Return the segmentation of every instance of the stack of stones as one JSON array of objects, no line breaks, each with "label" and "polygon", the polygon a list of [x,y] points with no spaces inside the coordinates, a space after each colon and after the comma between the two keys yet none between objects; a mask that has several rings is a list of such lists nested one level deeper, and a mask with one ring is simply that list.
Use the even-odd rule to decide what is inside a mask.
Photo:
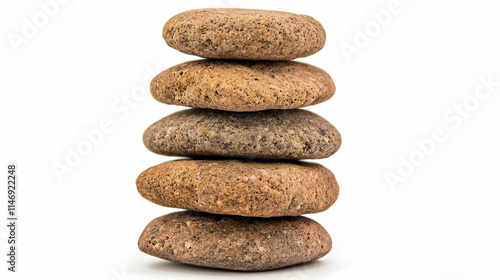
[{"label": "stack of stones", "polygon": [[300,215],[325,211],[337,200],[338,185],[332,172],[319,164],[302,162],[298,160],[326,158],[335,153],[341,145],[341,137],[335,127],[318,115],[298,108],[323,102],[334,94],[335,86],[331,78],[325,71],[310,65],[289,60],[314,54],[324,47],[326,36],[322,25],[312,17],[283,12],[243,9],[203,9],[184,12],[169,19],[163,29],[163,36],[168,45],[182,52],[208,59],[187,62],[170,68],[157,75],[151,82],[151,92],[154,98],[163,103],[193,107],[170,115],[151,125],[143,135],[144,143],[149,150],[162,155],[189,157],[154,166],[141,173],[136,182],[139,193],[148,200],[162,206],[187,209],[157,218],[148,224],[139,239],[139,247],[143,252],[167,260],[200,266],[243,271],[260,271],[278,268],[314,260],[326,255],[331,249],[332,241],[326,230],[316,222]]}]

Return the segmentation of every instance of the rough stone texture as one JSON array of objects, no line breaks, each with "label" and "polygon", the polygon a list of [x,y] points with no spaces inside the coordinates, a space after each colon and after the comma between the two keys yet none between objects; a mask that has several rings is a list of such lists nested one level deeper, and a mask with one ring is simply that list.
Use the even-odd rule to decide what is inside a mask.
[{"label": "rough stone texture", "polygon": [[341,144],[341,136],[334,126],[316,114],[303,110],[273,110],[247,113],[222,111],[205,109],[188,109],[173,114],[164,118],[150,126],[143,135],[144,144],[150,150],[159,154],[174,156],[206,156],[282,160],[313,159],[325,158],[330,156],[338,150]]},{"label": "rough stone texture", "polygon": [[162,103],[200,108],[205,108],[232,111],[255,111],[271,109],[294,109],[320,103],[327,100],[334,95],[336,88],[332,79],[324,70],[304,63],[294,62],[268,62],[221,60],[196,60],[174,66],[157,75],[151,82],[150,89],[153,97]]},{"label": "rough stone texture", "polygon": [[195,55],[206,58],[260,60],[289,60],[314,54],[323,48],[326,40],[326,34],[322,25],[311,16],[276,11],[245,9],[236,9],[215,8],[209,9],[190,10],[176,15],[167,21],[163,29],[163,36],[167,44],[171,47],[187,54]]},{"label": "rough stone texture", "polygon": [[236,160],[180,160],[167,162],[147,169],[138,176],[136,183],[139,193],[145,198],[160,205],[217,214],[223,214],[258,217],[289,216],[320,212],[329,208],[337,200],[339,189],[335,177],[331,171],[321,165],[312,163],[256,162],[247,162]]},{"label": "rough stone texture", "polygon": [[246,271],[260,271],[274,269],[314,260],[323,257],[333,248],[331,238],[326,230],[316,222],[305,217],[253,218],[234,216],[224,216],[188,211],[169,214],[158,218],[149,223],[141,235],[138,244],[141,251],[154,256],[171,261],[206,267]]}]

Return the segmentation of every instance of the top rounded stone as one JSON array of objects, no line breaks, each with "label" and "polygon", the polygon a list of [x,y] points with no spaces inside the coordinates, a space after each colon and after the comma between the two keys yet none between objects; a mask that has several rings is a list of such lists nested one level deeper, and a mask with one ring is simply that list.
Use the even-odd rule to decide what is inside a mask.
[{"label": "top rounded stone", "polygon": [[163,30],[163,36],[167,44],[171,47],[187,54],[194,55],[206,58],[225,59],[268,60],[290,60],[311,55],[322,49],[326,40],[326,34],[322,25],[316,20],[310,16],[278,11],[247,9],[218,8],[185,11],[174,16],[165,23]]}]

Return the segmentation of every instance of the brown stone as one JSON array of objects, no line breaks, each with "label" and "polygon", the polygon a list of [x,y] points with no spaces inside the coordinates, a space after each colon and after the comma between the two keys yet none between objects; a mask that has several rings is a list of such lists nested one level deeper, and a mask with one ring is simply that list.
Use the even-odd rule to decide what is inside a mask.
[{"label": "brown stone", "polygon": [[295,163],[275,162],[246,162],[238,160],[180,160],[167,162],[147,169],[138,176],[136,183],[139,193],[145,198],[153,202],[164,206],[218,214],[223,214],[258,217],[289,216],[320,212],[329,208],[337,200],[339,189],[335,177],[331,171],[319,164],[299,162]]},{"label": "brown stone", "polygon": [[153,97],[162,103],[200,108],[216,109],[230,111],[256,111],[272,109],[294,109],[320,103],[327,100],[334,95],[336,88],[332,79],[324,70],[304,63],[294,62],[270,62],[211,60],[198,60],[184,63],[174,66],[157,75],[151,82],[150,89]]},{"label": "brown stone", "polygon": [[140,250],[146,253],[166,260],[200,266],[233,270],[250,271],[261,271],[274,269],[301,263],[321,258],[331,250],[332,246],[331,238],[326,230],[316,222],[305,217],[253,218],[234,216],[225,216],[187,211],[165,215],[155,219],[147,225],[140,237],[138,243]]},{"label": "brown stone", "polygon": [[169,46],[186,54],[195,55],[206,58],[227,59],[265,60],[289,60],[314,54],[323,48],[326,40],[326,34],[322,25],[310,16],[277,11],[225,8],[191,10],[176,15],[167,21],[163,29],[163,37]]}]

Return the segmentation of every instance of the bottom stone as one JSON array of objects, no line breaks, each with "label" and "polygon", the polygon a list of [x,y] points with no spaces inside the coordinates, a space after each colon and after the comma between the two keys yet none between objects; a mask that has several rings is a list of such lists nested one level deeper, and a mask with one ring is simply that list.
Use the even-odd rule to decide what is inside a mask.
[{"label": "bottom stone", "polygon": [[274,269],[310,261],[320,258],[327,254],[332,248],[331,238],[325,229],[315,221],[302,216],[294,217],[257,218],[235,216],[217,215],[190,211],[183,211],[166,215],[155,219],[149,223],[140,236],[138,244],[141,251],[154,256],[171,261],[200,266],[232,270],[251,271],[261,271]]}]

